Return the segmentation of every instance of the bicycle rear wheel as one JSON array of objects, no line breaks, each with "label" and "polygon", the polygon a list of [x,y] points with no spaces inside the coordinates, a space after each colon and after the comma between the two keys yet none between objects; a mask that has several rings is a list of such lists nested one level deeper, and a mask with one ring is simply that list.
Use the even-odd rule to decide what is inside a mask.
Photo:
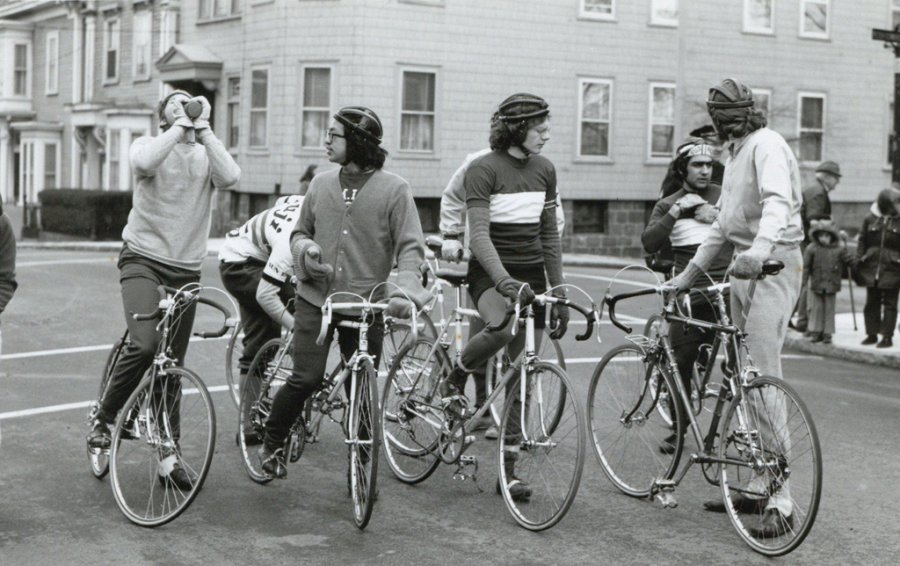
[{"label": "bicycle rear wheel", "polygon": [[385,384],[382,397],[381,418],[385,454],[389,467],[396,478],[407,484],[414,484],[425,480],[434,472],[440,461],[437,455],[443,418],[440,402],[435,395],[439,381],[450,369],[450,362],[440,345],[432,352],[434,342],[428,338],[420,338],[416,343],[405,345],[394,361]]},{"label": "bicycle rear wheel", "polygon": [[356,387],[349,420],[349,432],[351,496],[353,500],[354,522],[359,529],[364,529],[370,520],[377,494],[377,470],[380,434],[379,423],[376,371],[371,362],[366,361],[356,377]]},{"label": "bicycle rear wheel", "polygon": [[681,403],[671,403],[669,409],[673,414],[672,427],[661,415],[658,406],[662,401],[661,391],[675,391],[671,377],[654,365],[649,367],[641,349],[633,344],[624,344],[611,349],[598,363],[591,380],[588,396],[588,418],[590,422],[592,445],[596,456],[608,478],[621,492],[634,497],[648,497],[657,479],[670,479],[675,472],[683,446],[683,435],[675,434],[683,420]]},{"label": "bicycle rear wheel", "polygon": [[244,337],[242,324],[239,320],[232,330],[229,338],[226,353],[225,367],[226,371],[226,381],[231,399],[237,409],[239,408],[241,392],[240,391],[240,378],[241,372],[240,363],[240,359],[243,353],[243,339]]},{"label": "bicycle rear wheel", "polygon": [[[537,362],[526,375],[526,400],[521,400],[521,386],[516,379],[516,393],[508,395],[500,427],[499,444],[499,489],[510,512],[519,525],[533,531],[545,530],[557,524],[568,511],[577,493],[583,470],[587,426],[583,409],[573,393],[573,389],[565,372],[553,363]],[[560,416],[552,430],[548,426],[548,415],[559,410]],[[522,496],[522,483],[530,495]]]},{"label": "bicycle rear wheel", "polygon": [[[566,371],[566,363],[564,354],[559,340],[550,338],[550,330],[546,328],[537,354],[540,360],[555,364]],[[486,395],[490,396],[494,389],[497,381],[502,375],[506,368],[504,364],[498,362],[504,355],[502,351],[489,360],[486,373]],[[503,395],[499,395],[489,408],[495,424],[499,426],[505,404]],[[557,395],[557,410],[549,413],[548,423],[557,420],[561,415],[565,396]],[[553,403],[548,400],[547,406],[552,407]]]},{"label": "bicycle rear wheel", "polygon": [[214,449],[216,429],[215,414],[211,398],[202,380],[191,371],[180,367],[169,367],[159,374],[149,373],[130,396],[116,422],[110,457],[113,492],[120,509],[130,521],[141,526],[156,527],[175,519],[193,502],[202,486],[210,467]]},{"label": "bicycle rear wheel", "polygon": [[243,465],[252,480],[260,484],[268,483],[273,478],[262,470],[258,455],[258,450],[264,439],[264,426],[270,412],[274,397],[292,371],[292,358],[288,352],[281,357],[282,343],[281,339],[276,338],[267,341],[257,353],[250,365],[241,392],[241,401],[239,407],[239,420],[238,443]]},{"label": "bicycle rear wheel", "polygon": [[[99,408],[99,404],[103,399],[112,374],[118,360],[121,355],[122,349],[128,340],[129,332],[126,330],[122,337],[116,341],[108,355],[104,368],[98,394],[97,401],[91,404],[88,417],[89,422],[93,421]],[[88,446],[87,453],[90,469],[93,475],[98,479],[102,479],[109,473],[109,449],[99,449]]]},{"label": "bicycle rear wheel", "polygon": [[[381,366],[385,371],[389,371],[394,361],[403,348],[409,341],[411,328],[408,320],[391,320],[385,324],[385,331],[382,348],[381,361]],[[433,323],[429,317],[424,314],[418,318],[418,337],[434,340],[437,338],[437,331]]]},{"label": "bicycle rear wheel", "polygon": [[[762,375],[754,379],[740,391],[729,407],[722,427],[719,456],[727,461],[720,466],[720,483],[727,513],[738,534],[753,550],[768,556],[779,556],[789,553],[801,544],[811,529],[816,517],[821,495],[822,465],[819,441],[811,415],[793,388],[780,379]],[[755,512],[742,512],[732,504],[734,496],[760,500]],[[766,529],[761,522],[766,513],[772,515],[776,529]]]}]

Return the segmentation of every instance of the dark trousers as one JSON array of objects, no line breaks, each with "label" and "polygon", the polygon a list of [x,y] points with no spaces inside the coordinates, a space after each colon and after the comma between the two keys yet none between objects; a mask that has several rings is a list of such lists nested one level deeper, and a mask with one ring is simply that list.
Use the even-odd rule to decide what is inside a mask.
[{"label": "dark trousers", "polygon": [[[169,266],[131,252],[126,246],[120,255],[119,261],[121,293],[130,340],[118,360],[105,395],[101,402],[98,418],[107,422],[113,421],[151,364],[159,344],[160,336],[156,329],[159,320],[138,321],[133,318],[134,313],[147,314],[157,310],[159,301],[158,285],[178,288],[188,283],[197,283],[200,277],[199,273]],[[179,365],[183,364],[192,328],[196,305],[192,305],[180,313],[169,338],[172,355]]]},{"label": "dark trousers", "polygon": [[863,310],[866,334],[871,335],[881,334],[887,338],[892,338],[897,322],[898,310],[898,295],[900,295],[900,288],[886,289],[881,289],[874,287],[867,287],[865,306]]},{"label": "dark trousers", "polygon": [[[701,346],[712,344],[715,336],[715,331],[702,329],[698,327],[680,323],[673,323],[670,328],[669,336],[674,352],[676,361],[686,392],[690,394],[692,387],[693,366],[698,356]],[[711,300],[703,296],[693,296],[691,303],[691,313],[693,318],[711,322],[718,322],[717,311]],[[714,363],[714,359],[707,362]],[[726,304],[729,299],[726,295]]]},{"label": "dark trousers", "polygon": [[[220,262],[219,269],[224,287],[238,301],[242,326],[244,334],[242,355],[239,360],[240,373],[245,373],[259,349],[270,339],[279,338],[281,334],[280,324],[271,318],[257,302],[256,293],[266,264],[250,258],[246,262],[232,263]],[[284,302],[293,295],[290,284],[282,286],[280,296]]]},{"label": "dark trousers", "polygon": [[[328,355],[335,327],[338,333],[338,341],[343,361],[348,361],[359,346],[359,329],[335,326],[341,320],[360,320],[355,317],[335,313],[325,341],[320,347],[316,343],[322,319],[321,309],[298,297],[295,302],[293,357],[294,370],[284,386],[280,388],[273,401],[272,409],[266,424],[266,446],[271,450],[282,447],[291,427],[301,413],[306,401],[324,381]],[[375,367],[379,367],[384,329],[382,320],[379,315],[368,329],[368,351],[375,356]],[[345,386],[349,388],[349,379]]]}]

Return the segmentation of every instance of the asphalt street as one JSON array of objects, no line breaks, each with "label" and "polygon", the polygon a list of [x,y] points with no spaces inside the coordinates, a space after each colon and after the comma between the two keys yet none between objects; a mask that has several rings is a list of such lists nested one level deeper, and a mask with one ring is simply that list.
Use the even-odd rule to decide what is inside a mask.
[{"label": "asphalt street", "polygon": [[[622,495],[606,480],[592,452],[587,454],[581,487],[571,511],[554,529],[535,534],[516,526],[495,490],[497,460],[492,442],[479,440],[470,451],[480,459],[478,482],[452,480],[453,467],[442,466],[428,481],[413,487],[396,482],[383,460],[379,472],[380,495],[370,525],[363,533],[354,528],[346,485],[346,453],[338,426],[324,423],[321,443],[308,447],[300,462],[288,466],[288,479],[260,486],[247,479],[234,443],[237,412],[222,388],[213,393],[218,423],[216,453],[204,489],[191,507],[175,521],[154,531],[134,526],[117,510],[108,478],[99,482],[89,473],[85,452],[87,403],[94,398],[107,352],[124,328],[114,254],[21,250],[18,259],[19,290],[3,317],[3,351],[0,360],[0,489],[4,495],[0,516],[0,562],[4,564],[171,564],[301,563],[320,564],[444,564],[452,562],[512,564],[769,564],[742,543],[725,516],[702,511],[702,501],[721,496],[718,489],[704,482],[699,469],[692,470],[675,493],[679,506],[673,510]],[[900,480],[900,376],[894,370],[785,351],[785,376],[806,401],[818,428],[824,460],[824,489],[817,522],[802,547],[781,561],[790,564],[893,564],[900,553],[900,531],[895,496]],[[585,394],[593,367],[605,351],[623,340],[623,334],[605,322],[601,327],[602,342],[575,342],[573,331],[563,339],[568,368],[580,396]],[[194,341],[186,362],[212,387],[224,385],[225,340]],[[568,279],[599,300],[615,274],[615,269],[567,268]],[[621,306],[620,312],[639,322],[653,311],[655,297]],[[628,273],[614,285],[614,292],[632,289],[647,276]],[[204,262],[203,283],[220,287],[215,259]],[[201,311],[194,328],[213,328],[220,318]]]}]

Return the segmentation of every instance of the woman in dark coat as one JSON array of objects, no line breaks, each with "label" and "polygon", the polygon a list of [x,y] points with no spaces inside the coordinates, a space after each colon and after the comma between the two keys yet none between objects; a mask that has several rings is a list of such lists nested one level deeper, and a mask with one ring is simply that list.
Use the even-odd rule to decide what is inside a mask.
[{"label": "woman in dark coat", "polygon": [[[857,265],[854,280],[860,285],[866,287],[867,291],[864,313],[866,338],[861,344],[868,345],[877,343],[876,347],[883,348],[893,347],[892,339],[897,320],[898,294],[900,294],[900,189],[885,189],[880,193],[869,214],[865,218],[859,235],[856,261]],[[879,343],[878,339],[879,333],[883,336]]]}]

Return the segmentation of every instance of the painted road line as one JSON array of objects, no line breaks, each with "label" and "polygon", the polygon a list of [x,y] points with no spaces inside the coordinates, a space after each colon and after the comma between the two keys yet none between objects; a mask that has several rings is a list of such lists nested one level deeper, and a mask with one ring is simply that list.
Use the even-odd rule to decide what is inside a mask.
[{"label": "painted road line", "polygon": [[[97,351],[107,351],[111,349],[114,344],[105,344],[103,345],[97,345],[57,349],[17,353],[13,354],[0,355],[0,361],[60,355],[74,354]],[[196,342],[225,340],[230,339],[228,335],[222,337],[214,338],[191,337],[190,342]]]},{"label": "painted road line", "polygon": [[566,271],[565,274],[566,277],[573,277],[591,280],[602,281],[613,283],[619,283],[625,285],[646,288],[652,288],[658,286],[655,284],[650,284],[627,280],[613,277],[592,275]]},{"label": "painted road line", "polygon": [[110,256],[101,258],[81,259],[47,260],[18,262],[16,265],[17,268],[44,266],[51,266],[71,264],[80,264],[107,263],[114,264],[118,260],[117,256]]}]

